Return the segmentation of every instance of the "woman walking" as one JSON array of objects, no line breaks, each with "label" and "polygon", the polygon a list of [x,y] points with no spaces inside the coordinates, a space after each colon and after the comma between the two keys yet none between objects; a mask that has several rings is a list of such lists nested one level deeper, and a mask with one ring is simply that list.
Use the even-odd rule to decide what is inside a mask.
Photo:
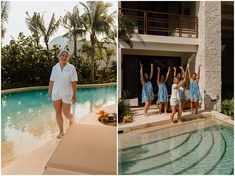
[{"label": "woman walking", "polygon": [[71,112],[71,104],[75,103],[76,101],[76,91],[77,73],[75,67],[68,62],[69,58],[69,54],[67,50],[63,50],[58,55],[59,59],[59,63],[53,66],[52,72],[51,73],[48,91],[48,100],[50,100],[51,93],[52,91],[52,99],[56,115],[57,122],[60,130],[59,135],[58,133],[57,138],[61,138],[64,134],[63,125],[63,120],[62,111],[64,115],[69,121],[69,125],[73,124],[74,120],[73,115]]}]

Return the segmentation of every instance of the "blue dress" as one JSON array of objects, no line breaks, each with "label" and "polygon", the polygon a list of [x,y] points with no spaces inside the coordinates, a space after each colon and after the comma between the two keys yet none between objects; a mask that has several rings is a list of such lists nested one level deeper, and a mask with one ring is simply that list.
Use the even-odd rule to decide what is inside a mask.
[{"label": "blue dress", "polygon": [[199,88],[198,81],[194,81],[190,80],[190,97],[189,95],[190,100],[201,100],[202,98],[200,94]]},{"label": "blue dress", "polygon": [[146,81],[143,86],[142,91],[142,103],[143,103],[148,100],[152,101],[154,98],[152,85],[150,81]]},{"label": "blue dress", "polygon": [[[181,90],[180,89],[180,94],[181,100],[185,100],[186,98],[185,92]],[[183,83],[181,86],[181,87],[186,88],[186,85]]]},{"label": "blue dress", "polygon": [[162,83],[160,83],[158,91],[158,103],[161,102],[168,102],[168,93],[167,89],[166,84]]}]

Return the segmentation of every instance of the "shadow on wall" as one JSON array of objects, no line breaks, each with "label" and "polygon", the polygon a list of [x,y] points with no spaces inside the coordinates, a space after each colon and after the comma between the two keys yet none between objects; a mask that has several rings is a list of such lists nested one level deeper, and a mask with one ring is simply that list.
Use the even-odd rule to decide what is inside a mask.
[{"label": "shadow on wall", "polygon": [[205,109],[208,110],[217,110],[218,111],[217,105],[218,106],[217,104],[220,99],[219,95],[217,93],[216,97],[212,98],[210,95],[206,94],[205,95]]}]

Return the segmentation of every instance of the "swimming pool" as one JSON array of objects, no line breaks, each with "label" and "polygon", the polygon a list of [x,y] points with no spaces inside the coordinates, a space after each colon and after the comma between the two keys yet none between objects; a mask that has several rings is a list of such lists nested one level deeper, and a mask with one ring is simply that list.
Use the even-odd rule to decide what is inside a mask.
[{"label": "swimming pool", "polygon": [[233,127],[213,119],[208,120],[201,120],[196,122],[192,122],[156,130],[143,132],[139,133],[135,132],[120,135],[119,140],[119,174],[125,174],[136,175],[140,174],[145,175],[162,175],[160,174],[169,175],[178,174],[182,175],[199,174],[199,175],[208,174],[219,175],[217,174],[230,175],[234,173],[234,163],[233,158],[234,154],[233,137],[234,139]]},{"label": "swimming pool", "polygon": [[[58,127],[56,121],[55,114],[52,102],[48,102],[47,97],[47,90],[31,90],[33,91],[28,91],[13,93],[2,94],[1,101],[1,130],[2,164],[3,165],[10,161],[19,155],[31,149],[35,146],[42,144],[46,141],[50,139],[58,133]],[[110,105],[116,103],[116,86],[106,86],[108,87],[92,88],[81,88],[77,89],[77,103],[72,107],[75,115],[76,120],[78,121],[84,116],[89,114],[92,110],[101,108],[103,106]],[[65,122],[67,128],[68,126],[67,121],[63,121]]]}]

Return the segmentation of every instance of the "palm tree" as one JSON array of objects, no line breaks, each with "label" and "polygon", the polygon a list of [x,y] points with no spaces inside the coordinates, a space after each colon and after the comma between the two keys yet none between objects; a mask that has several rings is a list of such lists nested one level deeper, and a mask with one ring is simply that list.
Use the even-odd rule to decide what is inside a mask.
[{"label": "palm tree", "polygon": [[113,48],[106,48],[105,50],[105,54],[106,56],[104,62],[105,60],[105,66],[106,64],[105,71],[105,76],[107,76],[109,66],[111,59],[111,57],[115,55],[116,51],[115,53],[116,50]]},{"label": "palm tree", "polygon": [[39,28],[42,35],[44,39],[44,41],[46,45],[47,50],[49,50],[49,45],[48,45],[50,37],[58,30],[60,23],[60,19],[56,20],[55,17],[55,16],[54,12],[52,16],[49,24],[47,28],[44,21],[44,17],[42,15],[41,18],[39,25]]},{"label": "palm tree", "polygon": [[113,24],[114,23],[113,16],[108,14],[108,8],[112,6],[111,5],[110,3],[106,3],[99,1],[89,1],[85,4],[81,2],[80,3],[84,8],[84,12],[82,16],[82,18],[84,22],[84,26],[86,30],[89,35],[91,44],[91,81],[94,82],[95,70],[95,48],[99,42],[97,37],[100,35],[107,35],[109,34]]},{"label": "palm tree", "polygon": [[133,43],[131,39],[134,34],[135,34],[134,29],[134,23],[127,18],[120,12],[119,14],[118,21],[118,40],[119,42],[123,42],[127,44],[131,48],[133,47]]},{"label": "palm tree", "polygon": [[8,17],[9,17],[8,13],[9,13],[10,2],[8,1],[1,1],[1,37],[3,38],[5,37],[6,27],[5,29],[4,24],[8,22]]},{"label": "palm tree", "polygon": [[65,37],[69,37],[73,38],[74,44],[74,56],[77,56],[77,37],[80,36],[84,36],[82,35],[86,32],[85,31],[83,28],[83,22],[81,18],[80,17],[79,10],[78,6],[75,6],[72,13],[68,12],[65,15],[63,19],[63,26],[69,31],[65,34],[64,35]]},{"label": "palm tree", "polygon": [[29,16],[28,12],[26,12],[27,17],[26,19],[26,23],[28,27],[28,28],[31,32],[34,39],[37,45],[39,45],[41,35],[40,30],[40,26],[39,28],[42,19],[40,13],[36,13],[35,11],[32,17]]}]

